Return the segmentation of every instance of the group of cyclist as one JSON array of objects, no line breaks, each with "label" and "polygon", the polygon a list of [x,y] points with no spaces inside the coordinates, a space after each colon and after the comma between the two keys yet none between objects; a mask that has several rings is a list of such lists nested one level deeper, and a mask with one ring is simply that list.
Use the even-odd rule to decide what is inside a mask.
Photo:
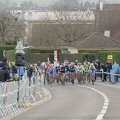
[{"label": "group of cyclist", "polygon": [[85,83],[87,80],[88,82],[92,81],[94,85],[95,79],[95,73],[97,70],[95,66],[97,64],[94,62],[91,63],[86,61],[85,60],[84,64],[80,63],[77,59],[75,62],[68,62],[66,59],[63,64],[62,62],[61,65],[58,61],[54,61],[54,63],[48,63],[50,62],[44,63],[46,62],[41,63],[41,66],[40,64],[39,69],[40,73],[44,73],[45,77],[46,81],[47,79],[48,84],[51,84],[56,81],[59,84],[65,85],[65,83],[69,83],[67,82],[74,84],[74,81],[77,80],[78,82],[78,84]]}]

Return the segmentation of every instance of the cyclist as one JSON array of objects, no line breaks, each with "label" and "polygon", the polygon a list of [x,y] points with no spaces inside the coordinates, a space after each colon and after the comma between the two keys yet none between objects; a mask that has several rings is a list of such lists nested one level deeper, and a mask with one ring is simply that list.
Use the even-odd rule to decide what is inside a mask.
[{"label": "cyclist", "polygon": [[[91,63],[89,68],[90,72],[90,79],[92,80],[92,84],[94,84],[95,80],[95,73],[97,69],[95,67],[93,63]],[[89,82],[90,82],[90,81],[89,80]]]},{"label": "cyclist", "polygon": [[65,82],[70,82],[70,78],[69,69],[69,62],[65,62],[65,66],[64,64],[65,68],[65,74],[64,78]]},{"label": "cyclist", "polygon": [[52,85],[52,83],[54,80],[54,76],[56,73],[56,71],[53,64],[51,64],[49,68],[48,66],[47,72],[48,76],[48,83]]},{"label": "cyclist", "polygon": [[90,64],[86,61],[84,63],[85,74],[85,78],[87,82],[90,78],[89,68]]},{"label": "cyclist", "polygon": [[73,63],[71,63],[69,67],[70,76],[70,80],[72,83],[73,85],[74,83],[75,77],[76,73],[75,75],[76,69],[75,64]]},{"label": "cyclist", "polygon": [[84,66],[80,63],[78,63],[77,72],[77,76],[78,84],[81,84],[82,79],[84,83],[84,70],[85,72]]},{"label": "cyclist", "polygon": [[64,64],[61,64],[60,69],[61,77],[60,81],[61,79],[61,84],[65,85],[64,78],[65,72],[65,68]]},{"label": "cyclist", "polygon": [[58,84],[59,84],[60,78],[61,77],[60,70],[60,65],[58,63],[55,68],[56,69],[56,73],[55,77],[56,79]]}]

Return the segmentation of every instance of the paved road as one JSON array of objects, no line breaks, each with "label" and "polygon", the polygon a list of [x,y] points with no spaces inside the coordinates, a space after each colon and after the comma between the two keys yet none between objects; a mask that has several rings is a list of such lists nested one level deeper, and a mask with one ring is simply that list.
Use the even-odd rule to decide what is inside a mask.
[{"label": "paved road", "polygon": [[[23,113],[12,119],[10,120],[94,120],[96,119],[97,120],[102,116],[104,120],[120,120],[120,86],[118,85],[109,85],[109,83],[102,83],[101,81],[97,81],[95,85],[87,84],[80,86],[68,84],[65,86],[58,85],[56,84],[51,87],[47,85],[46,88],[48,88],[52,94],[52,96],[53,98],[49,101],[43,104],[33,108]],[[103,106],[108,108],[104,109],[107,111],[104,111]],[[109,104],[105,105],[107,101],[107,103]],[[101,115],[101,111],[103,112]]]}]

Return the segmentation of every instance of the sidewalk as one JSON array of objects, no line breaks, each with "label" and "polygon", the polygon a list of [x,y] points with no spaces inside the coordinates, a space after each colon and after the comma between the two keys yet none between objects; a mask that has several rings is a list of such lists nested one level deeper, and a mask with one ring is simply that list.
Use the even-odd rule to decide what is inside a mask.
[{"label": "sidewalk", "polygon": [[119,79],[117,83],[111,83],[108,81],[102,82],[101,78],[98,77],[95,83],[108,85],[120,87],[120,81]]}]

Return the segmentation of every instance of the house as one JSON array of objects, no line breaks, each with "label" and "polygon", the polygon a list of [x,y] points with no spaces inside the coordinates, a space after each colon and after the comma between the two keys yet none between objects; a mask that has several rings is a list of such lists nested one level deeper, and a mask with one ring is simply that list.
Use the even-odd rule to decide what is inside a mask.
[{"label": "house", "polygon": [[68,44],[67,45],[67,46],[74,47],[80,49],[115,49],[120,48],[120,41],[118,40],[117,40],[107,37],[100,33],[96,32],[92,34],[88,37],[84,39],[80,39],[72,42]]},{"label": "house", "polygon": [[110,37],[114,39],[118,39],[119,41],[120,37],[120,4],[105,4],[102,2],[100,2],[100,5],[97,5],[95,15],[95,31],[98,32],[102,33],[103,34],[106,32],[104,31],[109,31],[110,33]]}]

